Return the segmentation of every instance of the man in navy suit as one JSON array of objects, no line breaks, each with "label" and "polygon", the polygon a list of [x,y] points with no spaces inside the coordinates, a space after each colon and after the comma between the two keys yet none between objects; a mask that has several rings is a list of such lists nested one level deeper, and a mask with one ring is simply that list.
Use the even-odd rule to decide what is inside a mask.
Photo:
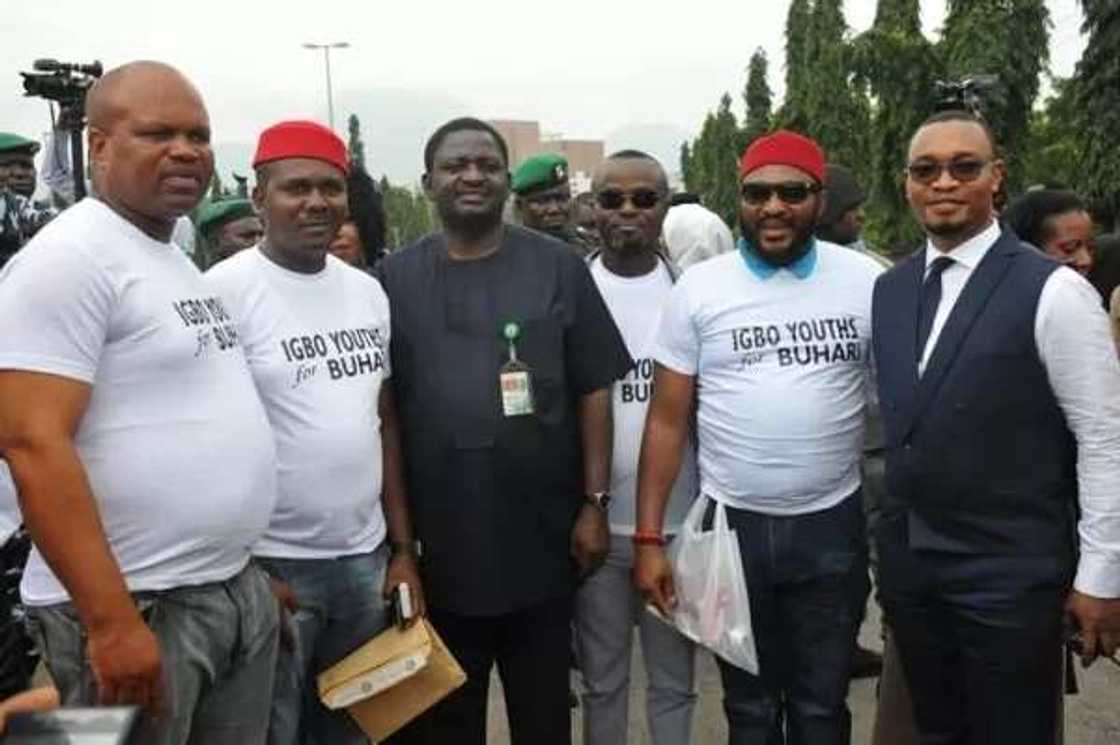
[{"label": "man in navy suit", "polygon": [[1056,724],[1064,611],[1080,630],[1084,662],[1115,653],[1120,639],[1120,365],[1111,346],[1107,320],[1089,283],[1000,228],[992,205],[1004,175],[989,128],[977,117],[960,111],[938,113],[919,128],[909,146],[906,189],[909,201],[928,238],[926,245],[877,281],[873,305],[873,339],[887,443],[887,500],[877,533],[883,601],[913,698],[921,745],[1039,745],[1052,743]]}]

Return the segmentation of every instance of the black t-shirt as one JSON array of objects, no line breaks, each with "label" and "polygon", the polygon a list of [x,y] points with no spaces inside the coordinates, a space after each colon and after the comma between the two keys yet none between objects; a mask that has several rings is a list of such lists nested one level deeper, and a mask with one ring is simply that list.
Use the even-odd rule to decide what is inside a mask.
[{"label": "black t-shirt", "polygon": [[[631,363],[626,347],[584,263],[563,242],[514,226],[510,226],[497,253],[475,261],[449,260],[442,233],[430,236],[383,261],[379,271],[391,304],[393,380],[402,423],[410,500],[423,555],[426,589],[433,607],[468,615],[491,615],[515,610],[565,594],[573,588],[568,537],[584,493],[577,404],[579,396],[607,387],[626,373]],[[535,414],[505,418],[501,406],[498,371],[508,359],[508,345],[500,331],[510,321],[520,326],[516,354],[531,369]]]}]

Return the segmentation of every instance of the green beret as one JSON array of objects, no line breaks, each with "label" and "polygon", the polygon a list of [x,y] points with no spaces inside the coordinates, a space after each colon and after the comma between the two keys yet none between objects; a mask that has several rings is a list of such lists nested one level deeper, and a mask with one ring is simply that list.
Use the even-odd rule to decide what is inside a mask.
[{"label": "green beret", "polygon": [[4,132],[0,132],[0,153],[13,152],[24,152],[33,155],[39,151],[40,147],[38,142],[24,138],[13,133]]},{"label": "green beret", "polygon": [[200,211],[197,226],[200,233],[208,235],[221,226],[229,222],[246,217],[256,215],[251,200],[243,199],[228,199],[208,203]]},{"label": "green beret", "polygon": [[550,188],[568,183],[568,160],[562,156],[555,154],[541,154],[527,159],[521,163],[513,174],[511,187],[514,192],[519,195]]}]

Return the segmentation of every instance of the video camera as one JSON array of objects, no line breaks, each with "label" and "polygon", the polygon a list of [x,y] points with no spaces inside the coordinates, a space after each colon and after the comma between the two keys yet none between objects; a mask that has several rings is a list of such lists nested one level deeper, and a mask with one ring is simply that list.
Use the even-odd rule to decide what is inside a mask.
[{"label": "video camera", "polygon": [[25,96],[38,97],[57,102],[63,107],[81,105],[88,90],[103,73],[103,68],[100,62],[96,61],[91,64],[66,63],[51,59],[38,59],[33,64],[33,69],[37,72],[21,72]]},{"label": "video camera", "polygon": [[70,166],[74,184],[74,196],[77,201],[85,196],[82,134],[85,124],[84,104],[87,93],[104,71],[99,60],[89,64],[61,62],[48,58],[33,61],[33,69],[37,72],[21,72],[25,96],[42,98],[59,104],[59,114],[57,128],[68,132],[70,141]]},{"label": "video camera", "polygon": [[937,101],[935,107],[935,111],[956,110],[965,110],[982,119],[985,118],[983,112],[984,97],[998,88],[999,82],[999,76],[990,74],[980,74],[969,76],[958,81],[949,81],[939,80],[935,82]]}]

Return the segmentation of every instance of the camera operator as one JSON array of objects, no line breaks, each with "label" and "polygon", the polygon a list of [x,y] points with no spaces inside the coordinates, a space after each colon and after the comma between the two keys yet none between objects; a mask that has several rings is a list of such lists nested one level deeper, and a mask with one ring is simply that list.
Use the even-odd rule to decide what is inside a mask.
[{"label": "camera operator", "polygon": [[53,211],[35,204],[31,199],[36,187],[36,173],[33,159],[39,148],[39,143],[12,133],[0,132],[0,267],[54,215]]}]

